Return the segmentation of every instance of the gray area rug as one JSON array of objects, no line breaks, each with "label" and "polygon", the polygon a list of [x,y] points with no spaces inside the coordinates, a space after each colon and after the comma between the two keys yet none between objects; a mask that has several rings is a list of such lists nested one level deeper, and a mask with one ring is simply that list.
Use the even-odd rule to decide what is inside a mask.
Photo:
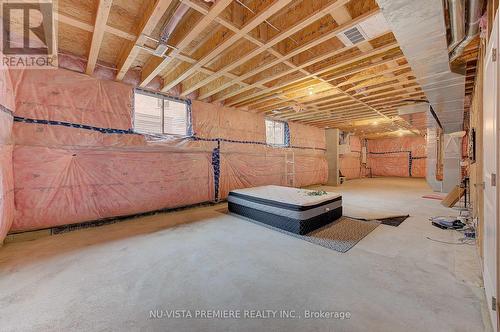
[{"label": "gray area rug", "polygon": [[226,213],[262,226],[291,236],[303,240],[343,253],[347,252],[352,248],[362,239],[380,225],[380,222],[376,221],[363,221],[354,219],[347,217],[342,217],[335,221],[306,235],[301,235],[289,232],[236,214],[230,213],[226,211]]}]

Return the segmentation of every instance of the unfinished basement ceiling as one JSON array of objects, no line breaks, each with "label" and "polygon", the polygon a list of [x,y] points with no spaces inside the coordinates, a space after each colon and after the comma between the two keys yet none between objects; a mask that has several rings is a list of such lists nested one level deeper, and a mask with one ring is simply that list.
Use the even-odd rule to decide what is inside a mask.
[{"label": "unfinished basement ceiling", "polygon": [[[320,127],[341,128],[367,137],[405,132],[419,134],[423,131],[398,115],[398,107],[428,101],[375,0],[219,0],[215,1],[195,0],[137,0],[89,1],[59,0],[59,48],[62,53],[93,59],[90,55],[97,54],[97,67],[114,68],[113,74],[117,80],[126,79],[131,72],[139,72],[137,84],[143,87],[155,88],[169,94],[211,102],[216,102],[281,119],[295,121]],[[471,93],[478,42],[470,44],[463,56],[468,67],[466,93]],[[98,8],[112,2],[108,17],[95,18]],[[105,30],[101,43],[93,41],[93,31]],[[158,45],[163,32],[170,32],[165,45]],[[150,84],[161,76],[163,84],[159,87]],[[94,64],[90,63],[86,70],[91,72]]]}]

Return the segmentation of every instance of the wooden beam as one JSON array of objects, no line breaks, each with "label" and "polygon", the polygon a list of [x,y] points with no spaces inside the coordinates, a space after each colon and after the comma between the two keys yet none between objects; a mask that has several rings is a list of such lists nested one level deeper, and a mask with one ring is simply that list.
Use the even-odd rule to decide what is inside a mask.
[{"label": "wooden beam", "polygon": [[240,34],[236,34],[232,36],[219,45],[213,50],[200,59],[196,64],[187,70],[173,81],[166,83],[162,90],[164,92],[171,89],[197,71],[197,70],[220,54],[231,46],[259,25],[284,7],[294,0],[276,0],[273,4],[255,16],[240,30]]},{"label": "wooden beam", "polygon": [[[389,64],[399,60],[406,58],[402,54],[395,57],[388,59],[375,62],[371,62],[365,65],[357,66],[346,71],[335,72],[334,74],[330,75],[323,75],[322,77],[328,81],[331,82],[340,78],[344,78],[364,71],[370,69],[380,66]],[[363,76],[356,79],[352,80],[352,77],[348,78],[346,82],[338,83],[338,87],[343,85],[357,82],[364,80],[367,76]],[[377,75],[380,73],[385,73],[385,69],[384,71],[379,71],[373,75]],[[406,65],[401,65],[400,68],[403,69]],[[394,71],[391,67],[388,71]]]},{"label": "wooden beam", "polygon": [[[400,83],[396,85],[390,85],[386,88],[392,87],[390,88],[394,88],[394,90],[385,91],[377,92],[375,90],[375,93],[371,92],[367,95],[362,94],[362,93],[354,95],[356,97],[360,96],[359,97],[360,100],[364,100],[370,102],[368,101],[372,99],[371,98],[380,96],[385,95],[389,95],[392,93],[396,93],[400,91],[404,91],[408,92],[413,93],[420,91],[420,90],[415,91],[413,88],[418,87],[418,83],[415,80],[411,80],[407,81],[403,82],[405,83]],[[404,84],[407,84],[411,86],[405,87],[401,86]]]},{"label": "wooden beam", "polygon": [[[335,89],[340,92],[343,93],[354,101],[365,106],[378,115],[386,119],[390,120],[390,117],[385,114],[384,112],[377,108],[376,108],[374,104],[369,103],[357,98],[354,96],[342,90],[336,86],[332,84],[332,88]],[[396,124],[397,126],[401,128],[406,129],[414,133],[418,134],[419,133],[412,129],[408,123],[405,124],[407,125],[400,124]],[[328,82],[322,79],[325,83],[329,83]],[[411,95],[418,95],[416,94],[408,94]],[[387,99],[389,98],[385,98],[383,100]]]},{"label": "wooden beam", "polygon": [[[91,25],[62,14],[58,13],[58,21],[83,30],[90,32],[94,32],[94,27]],[[124,31],[106,25],[106,32],[125,39],[136,42],[137,38],[137,35],[128,33]],[[198,61],[184,54],[180,54],[176,56],[180,60],[188,63],[193,64]],[[205,68],[203,68],[199,71],[211,75],[215,73],[215,72]],[[235,78],[238,76],[230,74],[225,75],[230,78]]]},{"label": "wooden beam", "polygon": [[[62,23],[78,28],[85,31],[92,32],[94,31],[94,26],[85,22],[79,20],[63,14],[58,12],[56,16],[57,20]],[[106,25],[105,27],[105,31],[118,37],[128,40],[134,41],[137,37],[135,35],[119,29]]]},{"label": "wooden beam", "polygon": [[232,18],[232,22],[238,27],[241,27],[243,24],[243,17],[244,19],[243,11],[244,7],[240,4],[236,3],[235,4],[232,8],[231,14]]},{"label": "wooden beam", "polygon": [[[332,93],[332,91],[325,91],[328,95],[324,97],[317,97],[313,99],[309,96],[300,97],[296,99],[298,103],[302,104],[305,106],[313,106],[317,104],[323,104],[328,102],[346,98],[344,94],[340,93]],[[372,74],[368,76],[358,78],[352,82],[360,81],[364,81],[371,78],[380,76],[387,72],[400,70],[404,68],[409,68],[409,65],[406,64],[399,67],[395,67]],[[387,86],[374,88],[369,86],[364,87],[367,89],[362,93],[369,93],[380,90],[386,89],[390,87],[403,84],[400,82]],[[286,89],[280,92],[282,94],[286,94],[297,91],[303,90],[308,87],[315,86],[308,83],[305,88],[301,87]],[[263,99],[259,99],[259,103],[264,100],[269,99],[275,98],[275,95],[271,95]],[[341,82],[335,86],[340,87],[349,84],[345,82]],[[409,76],[413,74],[410,71],[405,73],[399,75],[401,76]],[[258,103],[253,103],[251,107],[256,107],[259,109]],[[402,83],[410,83],[414,82],[414,80],[407,80]],[[354,88],[349,89],[344,91],[348,92]],[[302,100],[302,98],[306,98],[311,100]],[[397,78],[398,76],[393,76]],[[325,84],[321,82],[320,84]],[[273,104],[268,105],[272,106]]]},{"label": "wooden beam", "polygon": [[[333,11],[351,0],[338,0],[331,4],[330,4],[323,8],[319,9],[315,12],[301,20],[300,22],[297,22],[288,29],[279,33],[266,43],[258,47],[243,57],[234,62],[229,64],[217,71],[216,75],[211,76],[199,82],[185,91],[182,95],[186,95],[211,82],[221,76],[226,72],[228,72],[240,66],[263,52],[267,50],[311,24],[320,19],[331,11]],[[278,56],[282,54],[277,52]]]},{"label": "wooden beam", "polygon": [[[396,75],[392,77],[386,77],[383,75],[379,75],[374,78],[368,79],[360,82],[351,87],[347,86],[343,89],[346,92],[352,92],[355,94],[361,94],[368,93],[374,90],[374,89],[381,90],[388,88],[391,85],[398,84],[398,82],[408,81],[414,81],[415,79],[411,71],[402,74]],[[404,81],[399,79],[404,78]],[[384,79],[380,79],[381,76]]]},{"label": "wooden beam", "polygon": [[100,0],[98,6],[95,21],[94,28],[91,45],[88,57],[88,60],[86,70],[86,74],[91,75],[93,74],[97,60],[102,41],[105,31],[106,24],[112,4],[112,0]]},{"label": "wooden beam", "polygon": [[[341,31],[357,24],[380,12],[376,9],[368,12],[348,22],[343,24],[324,35],[299,47],[288,54],[279,56],[278,55],[277,59],[265,65],[256,68],[240,76],[238,80],[240,82],[274,66],[280,63],[284,60],[287,60],[320,44],[333,38]],[[201,95],[200,99],[207,98],[231,86],[229,83],[220,86],[208,92]],[[224,70],[228,71],[234,69],[231,65]],[[219,101],[226,98],[218,98],[215,100]],[[342,52],[350,48],[343,48]],[[337,53],[341,52],[335,51]]]},{"label": "wooden beam", "polygon": [[116,78],[118,80],[122,80],[126,73],[128,71],[140,52],[140,47],[144,45],[146,38],[145,36],[150,36],[162,17],[173,1],[174,0],[156,0],[146,11],[140,23],[139,22],[138,36],[135,41],[126,45],[118,63],[118,72]]},{"label": "wooden beam", "polygon": [[[322,122],[330,121],[344,121],[349,118],[351,119],[358,118],[368,118],[366,117],[375,118],[373,117],[381,118],[378,116],[373,116],[373,112],[366,108],[359,108],[351,112],[341,111],[325,111],[320,114],[311,114],[310,118],[296,119],[288,119],[291,121],[299,121],[303,123]],[[398,116],[397,109],[401,106],[409,104],[398,103],[384,110],[389,116],[389,118],[392,116]]]},{"label": "wooden beam", "polygon": [[[267,92],[289,85],[307,78],[311,78],[316,75],[320,75],[324,73],[335,69],[369,57],[380,53],[384,53],[399,46],[395,43],[391,43],[370,52],[361,54],[345,61],[333,64],[302,78],[286,82],[277,86],[273,86],[263,91],[257,92],[249,96],[244,97],[235,101],[231,101],[227,106],[234,106],[241,103],[244,101],[248,100]],[[329,58],[332,57],[331,53],[315,58],[299,67],[306,67]],[[220,99],[226,99],[245,91],[250,87],[255,87],[249,84],[249,86],[233,93],[231,93],[223,98],[217,98],[216,101]],[[277,77],[266,78],[264,82],[272,81],[288,74],[288,72],[278,74]],[[325,82],[329,82],[326,79]],[[262,81],[258,82],[262,84]]]},{"label": "wooden beam", "polygon": [[363,52],[365,52],[369,51],[373,49],[373,46],[368,42],[362,42],[358,44],[357,45],[359,50]]},{"label": "wooden beam", "polygon": [[[57,12],[56,19],[60,22],[85,31],[92,32],[94,31],[94,27],[90,24],[81,21]],[[106,25],[106,32],[127,40],[135,42],[137,39],[137,35],[129,33],[125,31]],[[179,54],[175,57],[180,60],[188,63],[193,64],[198,61],[184,54]],[[208,75],[212,75],[216,73],[215,72],[205,68],[201,68],[200,71],[201,72]],[[231,73],[227,73],[223,76],[233,79],[237,79],[239,77]],[[240,83],[245,86],[249,84]]]},{"label": "wooden beam", "polygon": [[143,69],[142,77],[140,85],[141,87],[145,87],[157,75],[200,34],[200,32],[206,29],[233,0],[218,0],[210,9],[206,15],[201,19],[185,37],[176,45],[176,49],[163,59],[153,56],[148,60]]},{"label": "wooden beam", "polygon": [[[349,111],[359,109],[360,107],[364,109],[367,107],[363,106],[358,106],[352,101],[349,103],[345,102],[339,103],[334,103],[316,107],[312,107],[312,111],[308,112],[298,113],[294,113],[290,112],[282,113],[281,116],[289,116],[289,119],[296,120],[308,118],[312,116],[312,115],[327,114],[334,111]],[[408,104],[409,103],[398,95],[384,103],[380,104],[380,102],[388,98],[379,98],[371,102],[378,102],[379,106],[386,106],[393,103],[404,103]],[[385,109],[381,109],[381,110],[385,112]]]},{"label": "wooden beam", "polygon": [[[339,122],[346,121],[346,119],[365,118],[368,116],[373,118],[373,113],[369,110],[365,108],[351,113],[339,112],[335,114],[336,111],[330,112],[325,111],[323,114],[316,115],[310,118],[299,119],[295,120],[290,118],[290,121],[299,121],[307,124],[312,123],[316,123],[333,122],[337,121]],[[397,109],[402,106],[410,104],[398,103],[391,107],[384,110],[384,111],[397,117]],[[325,118],[325,113],[327,115]],[[330,118],[327,116],[330,115]],[[372,116],[368,115],[371,114]]]},{"label": "wooden beam", "polygon": [[336,113],[341,113],[347,111],[353,112],[357,111],[372,112],[362,105],[354,107],[345,107],[333,108],[326,110],[318,111],[314,110],[310,112],[305,112],[293,114],[282,114],[282,116],[289,120],[294,121],[306,121],[311,119],[315,116],[322,116],[320,117],[330,116]]},{"label": "wooden beam", "polygon": [[[320,75],[325,72],[347,65],[365,58],[383,53],[399,47],[397,43],[393,42],[373,50],[367,53],[363,53],[359,55],[332,65],[317,71],[307,77],[303,77],[296,81],[302,80],[316,75]],[[227,106],[235,106],[240,104],[245,101],[249,100],[269,91],[264,90],[255,93],[251,95],[236,99],[227,104]],[[331,53],[315,58],[300,66],[301,67],[307,67],[321,61],[332,57]],[[214,101],[218,101],[230,98],[250,89],[256,86],[250,85],[240,90],[218,98]],[[287,85],[293,84],[293,80],[292,82],[288,82],[269,88],[269,90],[275,90]],[[266,79],[266,81],[271,81],[283,76],[283,72],[271,79]],[[262,81],[258,82],[262,84]]]},{"label": "wooden beam", "polygon": [[[339,87],[343,87],[351,85],[355,85],[361,82],[375,78],[388,73],[392,73],[395,71],[401,70],[405,70],[410,68],[409,64],[405,64],[395,68],[390,68],[383,70],[377,72],[366,76],[361,76],[354,78],[352,77],[345,81],[346,82],[341,82],[336,85]],[[336,77],[332,79],[328,79],[329,83],[339,78],[337,75]],[[349,91],[352,89],[356,89],[354,88],[349,88],[345,91]],[[404,74],[408,75],[412,73],[411,72],[407,73]]]},{"label": "wooden beam", "polygon": [[352,18],[346,6],[342,5],[342,6],[335,10],[330,11],[329,13],[338,25],[341,25],[350,21]]}]

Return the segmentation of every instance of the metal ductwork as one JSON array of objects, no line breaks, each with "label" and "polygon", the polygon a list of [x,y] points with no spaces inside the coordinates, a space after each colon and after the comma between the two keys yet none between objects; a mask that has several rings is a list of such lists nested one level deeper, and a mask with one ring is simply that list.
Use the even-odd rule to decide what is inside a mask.
[{"label": "metal ductwork", "polygon": [[450,133],[462,130],[464,106],[465,82],[465,66],[458,73],[456,68],[451,69],[450,65],[443,3],[433,0],[377,0],[379,6],[398,42],[429,102],[443,127],[445,132]]},{"label": "metal ductwork", "polygon": [[464,0],[447,0],[446,2],[448,9],[450,24],[450,32],[451,38],[448,49],[450,53],[464,40],[465,36],[465,13]]},{"label": "metal ductwork", "polygon": [[189,10],[190,8],[189,6],[181,2],[172,15],[163,28],[160,34],[160,39],[158,42],[157,48],[155,49],[153,54],[161,57],[165,54],[168,49],[168,42],[172,33]]},{"label": "metal ductwork", "polygon": [[[453,50],[450,56],[450,61],[453,61],[459,57],[470,42],[479,34],[480,30],[480,20],[482,12],[483,4],[483,0],[467,0],[467,31],[465,36],[457,46],[453,48]],[[450,17],[452,32],[463,28],[459,26],[454,28],[453,22]],[[451,10],[451,4],[455,2],[464,2],[459,0],[449,0],[450,8]]]}]

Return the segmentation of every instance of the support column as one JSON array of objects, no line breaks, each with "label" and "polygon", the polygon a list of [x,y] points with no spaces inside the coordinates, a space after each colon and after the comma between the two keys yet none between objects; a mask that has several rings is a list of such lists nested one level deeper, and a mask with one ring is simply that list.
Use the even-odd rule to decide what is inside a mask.
[{"label": "support column", "polygon": [[461,157],[462,143],[461,145],[462,139],[458,134],[444,134],[444,147],[443,170],[443,192],[449,193],[454,187],[460,184],[461,180],[461,168],[460,164],[462,156]]},{"label": "support column", "polygon": [[339,129],[325,129],[326,145],[326,157],[328,164],[328,178],[327,185],[331,186],[335,186],[339,185]]},{"label": "support column", "polygon": [[436,128],[427,128],[427,160],[426,158],[427,165],[426,177],[427,183],[432,187],[433,191],[440,192],[442,191],[442,181],[437,180],[437,172],[436,172],[438,161],[438,133]]}]

